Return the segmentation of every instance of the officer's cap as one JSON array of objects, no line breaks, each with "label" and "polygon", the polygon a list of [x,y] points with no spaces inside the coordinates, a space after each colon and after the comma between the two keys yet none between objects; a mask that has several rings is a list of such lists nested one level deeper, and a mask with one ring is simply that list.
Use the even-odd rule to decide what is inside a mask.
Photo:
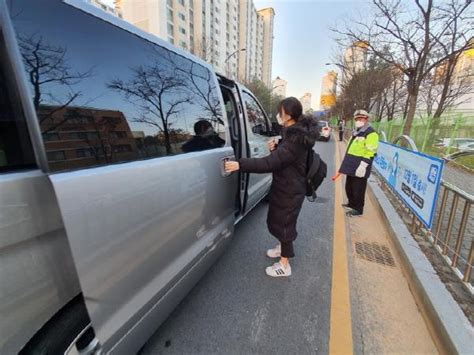
[{"label": "officer's cap", "polygon": [[361,117],[361,118],[363,117],[367,119],[369,119],[369,115],[368,112],[362,109],[360,109],[355,111],[353,116],[354,118]]}]

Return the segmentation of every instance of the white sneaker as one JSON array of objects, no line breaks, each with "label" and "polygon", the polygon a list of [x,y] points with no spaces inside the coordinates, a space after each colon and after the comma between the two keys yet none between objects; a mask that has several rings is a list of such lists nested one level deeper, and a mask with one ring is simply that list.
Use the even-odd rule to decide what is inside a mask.
[{"label": "white sneaker", "polygon": [[279,258],[281,255],[281,244],[278,244],[275,248],[267,250],[266,255],[271,258]]},{"label": "white sneaker", "polygon": [[287,277],[291,275],[291,267],[288,263],[288,267],[284,267],[280,262],[276,262],[271,266],[267,267],[265,271],[268,276],[275,277]]}]

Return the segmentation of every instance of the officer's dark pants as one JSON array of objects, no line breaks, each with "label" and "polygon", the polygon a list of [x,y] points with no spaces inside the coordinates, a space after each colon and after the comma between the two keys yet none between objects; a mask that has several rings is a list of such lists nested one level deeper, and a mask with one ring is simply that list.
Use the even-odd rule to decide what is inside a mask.
[{"label": "officer's dark pants", "polygon": [[343,131],[339,131],[339,141],[342,141],[343,139]]},{"label": "officer's dark pants", "polygon": [[364,204],[365,200],[365,195],[367,184],[367,178],[362,178],[351,176],[347,176],[345,188],[349,207],[354,209],[362,213],[363,213]]}]

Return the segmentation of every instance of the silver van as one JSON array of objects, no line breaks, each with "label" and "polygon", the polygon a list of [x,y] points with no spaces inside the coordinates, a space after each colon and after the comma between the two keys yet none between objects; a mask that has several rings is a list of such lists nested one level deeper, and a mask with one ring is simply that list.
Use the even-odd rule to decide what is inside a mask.
[{"label": "silver van", "polygon": [[222,167],[226,159],[269,155],[266,143],[272,132],[268,118],[251,92],[241,85],[214,73],[209,64],[80,0],[0,0],[0,353],[74,354],[95,352],[129,354],[138,350],[217,258],[233,235],[234,226],[267,194],[271,183],[271,175],[227,174]]}]

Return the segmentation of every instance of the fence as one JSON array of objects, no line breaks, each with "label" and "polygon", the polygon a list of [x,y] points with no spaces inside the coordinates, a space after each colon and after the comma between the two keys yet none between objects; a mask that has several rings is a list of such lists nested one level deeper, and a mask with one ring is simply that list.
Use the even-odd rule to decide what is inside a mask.
[{"label": "fence", "polygon": [[[469,149],[474,153],[474,112],[458,112],[456,113],[449,113],[437,119],[430,117],[418,117],[414,119],[409,135],[413,140],[420,151],[427,154],[440,157],[444,157],[463,149]],[[384,131],[388,141],[392,141],[397,137],[403,134],[403,130],[405,121],[399,118],[390,121],[384,120],[372,123],[373,127],[379,132]],[[474,169],[474,155],[459,155],[458,163],[469,168]],[[469,142],[473,144],[472,146],[468,147]]]},{"label": "fence", "polygon": [[[472,272],[474,260],[474,218],[471,207],[474,202],[474,196],[451,184],[442,180],[439,196],[443,197],[437,201],[434,224],[434,230],[426,229],[416,215],[404,205],[405,210],[411,217],[411,230],[412,234],[422,234],[442,256],[445,261],[453,270],[470,292],[474,293],[474,276]],[[408,137],[405,137],[408,144],[413,150],[418,151],[415,142]],[[403,200],[402,202],[394,192],[393,195],[403,206]],[[390,187],[386,185],[387,189],[391,191]]]}]

